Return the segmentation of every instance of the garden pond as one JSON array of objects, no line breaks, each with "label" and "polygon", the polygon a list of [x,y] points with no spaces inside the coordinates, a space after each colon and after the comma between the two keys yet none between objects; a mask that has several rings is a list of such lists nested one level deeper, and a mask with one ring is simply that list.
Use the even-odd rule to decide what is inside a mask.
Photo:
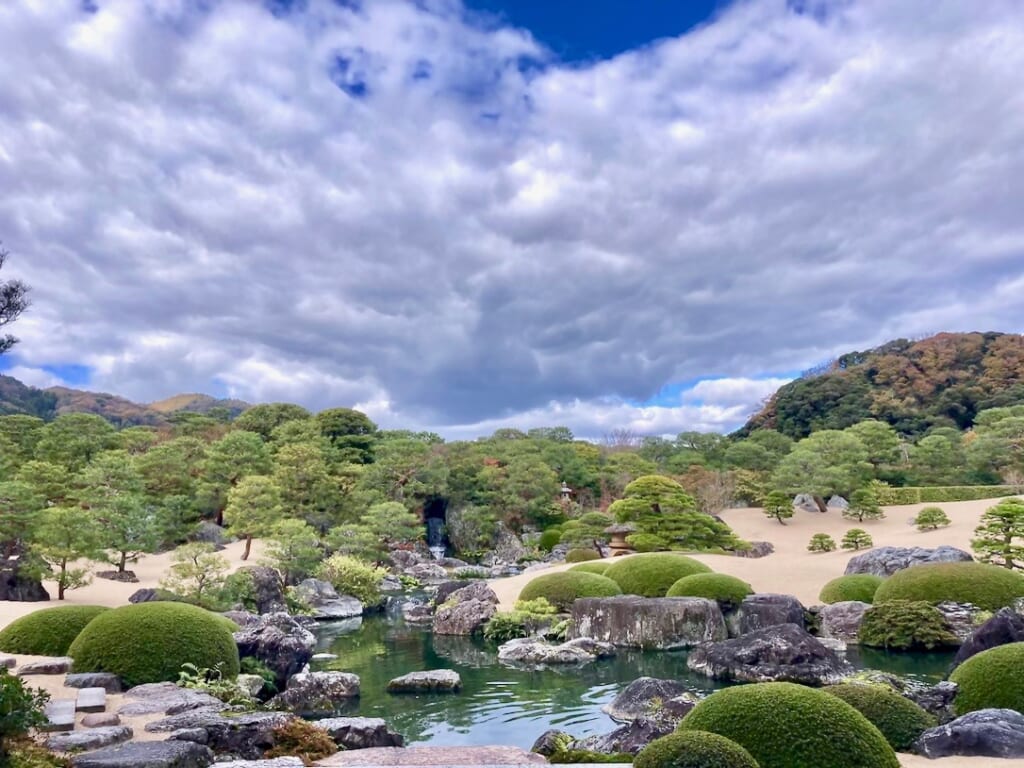
[{"label": "garden pond", "polygon": [[[361,698],[340,714],[384,718],[391,728],[404,736],[408,745],[462,746],[507,745],[528,749],[540,734],[554,727],[579,737],[612,731],[617,725],[600,710],[630,682],[642,676],[677,679],[703,694],[723,686],[691,672],[686,667],[687,651],[649,652],[622,649],[617,657],[580,666],[535,670],[515,668],[498,663],[496,645],[479,638],[436,636],[427,628],[407,625],[399,618],[381,615],[359,620],[326,624],[319,627],[317,652],[337,654],[338,660],[313,666],[357,673],[361,680]],[[952,659],[953,653],[889,653],[851,646],[846,657],[857,669],[876,669],[932,683],[943,679]],[[384,693],[388,681],[408,672],[451,668],[461,675],[463,686],[461,693],[429,696],[397,696]]]}]

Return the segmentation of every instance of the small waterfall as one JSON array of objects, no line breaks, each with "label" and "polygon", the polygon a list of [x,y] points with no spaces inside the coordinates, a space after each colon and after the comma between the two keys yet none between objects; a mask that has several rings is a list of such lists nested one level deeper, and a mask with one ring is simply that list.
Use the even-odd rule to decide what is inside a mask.
[{"label": "small waterfall", "polygon": [[435,560],[440,560],[444,558],[446,552],[446,548],[444,544],[444,526],[445,522],[443,518],[432,518],[426,519],[427,535],[427,545]]}]

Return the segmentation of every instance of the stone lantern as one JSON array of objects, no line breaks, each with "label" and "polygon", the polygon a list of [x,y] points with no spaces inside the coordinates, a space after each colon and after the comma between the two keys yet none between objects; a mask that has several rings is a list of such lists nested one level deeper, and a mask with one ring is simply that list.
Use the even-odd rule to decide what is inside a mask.
[{"label": "stone lantern", "polygon": [[610,541],[608,547],[611,551],[611,556],[616,556],[629,553],[633,551],[626,541],[626,537],[637,530],[634,525],[626,523],[618,523],[605,528],[604,532],[610,536]]}]

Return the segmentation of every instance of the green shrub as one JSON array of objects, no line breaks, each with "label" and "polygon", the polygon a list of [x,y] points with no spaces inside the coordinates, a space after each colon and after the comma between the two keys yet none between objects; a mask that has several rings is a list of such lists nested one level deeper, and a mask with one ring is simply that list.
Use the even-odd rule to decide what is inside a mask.
[{"label": "green shrub", "polygon": [[947,601],[972,603],[983,609],[994,611],[1011,604],[1019,597],[1024,596],[1024,575],[996,566],[973,562],[955,562],[919,565],[901,570],[885,580],[875,593],[875,604],[896,600],[926,601],[932,603]]},{"label": "green shrub", "polygon": [[484,638],[500,644],[516,638],[529,637],[550,624],[553,616],[557,613],[557,609],[543,597],[526,601],[518,600],[513,611],[497,613],[489,620],[484,630]]},{"label": "green shrub", "polygon": [[335,554],[323,561],[317,569],[317,577],[330,583],[340,595],[349,595],[357,598],[365,605],[372,606],[380,604],[382,598],[380,585],[387,573],[385,569],[370,565],[350,556]]},{"label": "green shrub", "polygon": [[560,611],[569,611],[576,599],[587,597],[610,597],[622,594],[619,587],[613,580],[601,575],[571,570],[558,573],[542,575],[530,581],[520,593],[520,601],[529,601],[543,597]]},{"label": "green shrub", "polygon": [[606,571],[605,575],[618,584],[624,594],[631,594],[646,597],[663,597],[676,582],[684,577],[698,573],[710,573],[711,569],[702,563],[689,557],[670,553],[652,553],[631,556],[617,561]]},{"label": "green shrub", "polygon": [[545,530],[540,534],[538,541],[538,548],[543,551],[549,552],[559,543],[563,530],[559,527],[553,527]]},{"label": "green shrub", "polygon": [[812,552],[830,552],[836,550],[837,546],[835,541],[830,535],[823,533],[814,533],[806,549]]},{"label": "green shrub", "polygon": [[933,506],[922,508],[913,521],[918,530],[923,532],[929,530],[933,530],[950,525],[950,519],[941,508]]},{"label": "green shrub", "polygon": [[762,768],[900,768],[895,753],[875,726],[845,702],[820,690],[790,683],[758,683],[722,689],[703,700],[685,716],[679,727],[680,731],[709,731],[731,739],[746,749]]},{"label": "green shrub", "polygon": [[635,768],[759,768],[757,763],[748,751],[734,741],[714,733],[695,730],[679,732],[653,741],[640,751],[634,761]]},{"label": "green shrub", "polygon": [[568,570],[575,572],[583,572],[604,575],[607,570],[612,564],[612,560],[602,560],[598,561],[585,562],[574,566]]},{"label": "green shrub", "polygon": [[315,761],[334,754],[340,750],[327,731],[306,720],[294,719],[273,727],[272,734],[273,747],[264,754],[266,758],[271,759],[279,757],[294,756],[302,758],[304,764],[308,765]]},{"label": "green shrub", "polygon": [[855,574],[842,576],[834,579],[825,584],[819,594],[819,598],[823,604],[830,604],[847,601],[858,601],[872,604],[876,591],[883,581],[882,577],[869,574]]},{"label": "green shrub", "polygon": [[913,702],[884,685],[853,683],[847,683],[823,688],[825,692],[838,697],[855,708],[870,722],[876,726],[895,751],[907,753],[924,731],[938,724],[936,718]]},{"label": "green shrub", "polygon": [[960,686],[953,704],[957,715],[988,708],[1005,708],[1024,713],[1024,643],[1018,642],[995,647],[972,656],[956,668],[950,675],[950,680]]},{"label": "green shrub", "polygon": [[865,612],[858,634],[860,643],[867,646],[901,650],[906,649],[929,649],[959,644],[957,638],[952,634],[944,616],[930,603],[922,601],[895,600],[876,604]]},{"label": "green shrub", "polygon": [[152,602],[125,606],[102,613],[90,622],[71,645],[69,655],[74,658],[74,672],[109,672],[118,675],[127,686],[164,681],[177,681],[182,665],[190,663],[200,668],[220,669],[225,678],[232,680],[239,672],[239,658],[228,620],[197,607],[181,603]]},{"label": "green shrub", "polygon": [[592,549],[578,548],[567,551],[565,562],[570,563],[579,563],[601,559],[600,553]]},{"label": "green shrub", "polygon": [[633,755],[626,753],[601,753],[588,750],[573,749],[556,751],[547,759],[550,764],[628,764],[633,762]]},{"label": "green shrub", "polygon": [[0,766],[6,765],[6,753],[12,742],[26,735],[32,729],[44,725],[47,719],[44,713],[44,708],[50,696],[40,689],[29,689],[22,679],[9,674],[6,668],[0,668]]},{"label": "green shrub", "polygon": [[747,583],[735,577],[726,574],[712,573],[698,573],[683,578],[674,583],[667,593],[667,597],[701,597],[717,601],[722,606],[728,608],[738,606],[746,596],[754,592],[753,588]]},{"label": "green shrub", "polygon": [[872,486],[880,504],[893,506],[926,503],[932,504],[998,498],[1024,493],[1024,487],[1017,485],[969,486],[890,487],[882,483],[873,482]]},{"label": "green shrub", "polygon": [[865,548],[869,548],[873,546],[873,541],[870,535],[863,529],[856,528],[848,530],[841,541],[841,548],[848,549],[859,550]]},{"label": "green shrub", "polygon": [[0,631],[0,650],[9,653],[49,656],[66,656],[72,643],[86,625],[98,615],[110,609],[99,606],[79,606],[75,605],[42,609],[26,615],[16,620]]},{"label": "green shrub", "polygon": [[671,549],[668,541],[662,537],[655,534],[647,533],[634,533],[626,536],[625,541],[630,548],[641,553],[664,551]]}]

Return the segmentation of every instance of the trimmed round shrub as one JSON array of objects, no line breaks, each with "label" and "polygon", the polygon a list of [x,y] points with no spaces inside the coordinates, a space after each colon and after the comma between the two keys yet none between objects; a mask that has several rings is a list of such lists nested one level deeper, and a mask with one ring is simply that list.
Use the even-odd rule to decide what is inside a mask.
[{"label": "trimmed round shrub", "polygon": [[700,702],[681,722],[679,731],[709,731],[729,738],[744,747],[762,768],[900,768],[895,753],[875,726],[849,704],[820,690],[790,683],[760,683],[743,685],[719,690]]},{"label": "trimmed round shrub", "polygon": [[995,647],[972,656],[951,673],[950,680],[958,684],[959,688],[954,701],[954,708],[957,715],[988,708],[1005,708],[1024,713],[1024,641]]},{"label": "trimmed round shrub", "polygon": [[633,763],[636,768],[759,768],[758,764],[746,749],[729,739],[714,733],[694,730],[680,732],[654,740],[637,755]]},{"label": "trimmed round shrub", "polygon": [[714,600],[723,605],[731,607],[739,605],[747,595],[753,594],[754,590],[749,584],[738,578],[726,574],[712,573],[700,573],[682,578],[673,584],[668,591],[666,597],[701,597]]},{"label": "trimmed round shrub", "polygon": [[581,572],[604,575],[608,568],[612,565],[612,561],[608,560],[599,560],[597,561],[585,562],[572,567],[568,571],[577,572]]},{"label": "trimmed round shrub", "polygon": [[219,667],[225,679],[235,678],[239,671],[239,656],[232,633],[222,617],[197,607],[180,603],[152,602],[121,607],[103,613],[90,622],[71,645],[68,654],[74,658],[74,672],[108,672],[118,675],[126,686],[177,680],[182,664],[190,663],[201,669]]},{"label": "trimmed round shrub", "polygon": [[856,574],[838,577],[825,584],[818,595],[823,604],[830,604],[847,601],[873,602],[875,593],[883,581],[882,577],[869,574]]},{"label": "trimmed round shrub", "polygon": [[943,614],[931,604],[923,601],[896,600],[872,606],[865,613],[858,634],[859,643],[867,646],[898,650],[919,649],[929,649],[960,644],[953,634]]},{"label": "trimmed round shrub", "polygon": [[111,609],[100,606],[79,606],[75,605],[43,609],[24,616],[16,620],[0,631],[0,652],[47,656],[66,656],[72,643],[84,628],[98,615]]},{"label": "trimmed round shrub", "polygon": [[838,697],[855,708],[870,722],[876,726],[895,751],[908,751],[924,730],[937,725],[937,719],[916,704],[885,685],[846,683],[823,688],[825,692]]},{"label": "trimmed round shrub", "polygon": [[538,548],[543,551],[550,552],[560,541],[562,530],[558,527],[553,527],[545,530],[540,534],[538,541]]},{"label": "trimmed round shrub", "polygon": [[519,600],[526,601],[544,597],[560,611],[569,611],[576,599],[588,597],[610,597],[622,594],[619,586],[613,581],[602,575],[580,571],[570,570],[541,576],[530,581],[520,593]]},{"label": "trimmed round shrub", "polygon": [[874,604],[895,600],[925,601],[932,603],[947,601],[972,603],[983,609],[993,611],[1012,604],[1017,597],[1024,597],[1024,575],[1002,567],[974,562],[955,562],[919,565],[901,570],[885,580],[875,593]]},{"label": "trimmed round shrub", "polygon": [[646,597],[663,597],[678,580],[697,573],[710,573],[711,569],[702,563],[686,556],[670,553],[652,553],[635,555],[618,560],[604,574],[617,583],[624,594],[631,594]]},{"label": "trimmed round shrub", "polygon": [[577,548],[568,551],[566,555],[565,562],[570,563],[578,563],[601,559],[601,554],[592,549]]}]

